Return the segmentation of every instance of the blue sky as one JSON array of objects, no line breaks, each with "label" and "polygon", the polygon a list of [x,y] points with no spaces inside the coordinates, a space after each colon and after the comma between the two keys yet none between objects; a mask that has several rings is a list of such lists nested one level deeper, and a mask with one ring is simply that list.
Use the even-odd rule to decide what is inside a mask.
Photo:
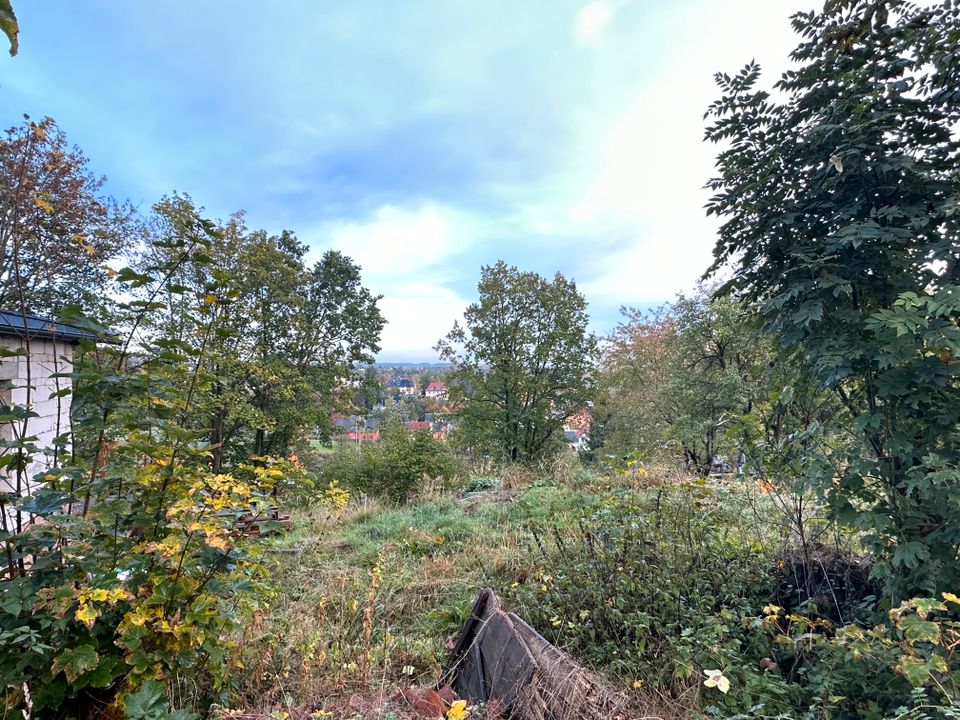
[{"label": "blue sky", "polygon": [[715,226],[702,213],[714,149],[702,143],[703,110],[715,96],[711,73],[735,70],[754,57],[776,78],[795,42],[788,25],[789,12],[807,7],[777,0],[576,0],[474,1],[290,0],[272,3],[231,0],[124,2],[113,0],[22,0],[13,3],[21,24],[20,55],[0,60],[0,120],[9,127],[24,114],[53,117],[87,155],[95,172],[108,176],[108,192],[145,208],[173,189],[189,193],[216,218],[244,209],[251,227],[293,230],[318,253],[331,246],[343,250],[361,264],[366,284],[386,297],[382,360],[434,360],[433,346],[474,297],[481,265],[501,260],[550,276],[559,271],[575,279],[589,302],[594,331],[604,335],[618,322],[620,306],[652,306],[692,287],[709,262]]}]

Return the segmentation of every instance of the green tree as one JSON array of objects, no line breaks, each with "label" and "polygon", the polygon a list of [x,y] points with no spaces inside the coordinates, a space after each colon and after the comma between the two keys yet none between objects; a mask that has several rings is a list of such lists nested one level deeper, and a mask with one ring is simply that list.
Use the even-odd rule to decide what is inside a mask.
[{"label": "green tree", "polygon": [[853,1],[828,3],[823,12],[798,13],[792,24],[803,40],[791,56],[798,65],[776,82],[777,97],[755,87],[761,70],[752,62],[735,76],[717,75],[723,97],[711,106],[707,138],[722,144],[708,210],[723,219],[711,274],[729,265],[733,274],[725,289],[759,305],[764,319],[786,347],[797,349],[815,377],[835,392],[847,414],[837,420],[853,430],[851,441],[817,483],[838,517],[861,529],[879,561],[875,569],[893,595],[954,588],[960,583],[960,445],[957,431],[960,420],[960,326],[960,188],[958,124],[960,120],[960,8],[953,2],[920,9],[908,3]]},{"label": "green tree", "polygon": [[[345,389],[355,363],[372,361],[384,322],[377,307],[378,299],[362,286],[358,267],[342,253],[327,251],[311,268],[303,261],[307,249],[289,231],[276,236],[247,229],[240,213],[218,228],[209,247],[177,268],[167,313],[157,313],[153,322],[178,345],[174,350],[205,353],[209,359],[198,379],[195,403],[198,427],[209,428],[213,469],[218,471],[224,461],[239,461],[265,453],[286,455],[301,436],[324,424],[331,411],[352,403]],[[188,196],[176,195],[157,203],[148,246],[140,266],[147,273],[192,231],[196,210]],[[190,303],[206,305],[218,316],[217,332],[210,336],[183,311]]]},{"label": "green tree", "polygon": [[772,348],[751,317],[740,305],[728,299],[710,299],[705,290],[691,296],[684,296],[652,313],[625,309],[626,318],[607,340],[598,376],[600,407],[605,421],[606,449],[620,456],[636,452],[646,461],[681,461],[687,469],[708,474],[717,456],[733,463],[741,448],[729,432],[751,408],[756,397],[767,394],[767,368],[772,360]]},{"label": "green tree", "polygon": [[529,462],[543,457],[557,448],[564,422],[590,399],[590,375],[597,353],[597,340],[587,329],[586,302],[573,283],[558,273],[552,282],[532,272],[522,272],[501,262],[483,268],[478,288],[480,299],[465,310],[465,327],[458,323],[437,347],[442,357],[454,364],[448,383],[454,400],[463,403],[457,415],[460,433],[468,445],[498,454],[509,461]]}]

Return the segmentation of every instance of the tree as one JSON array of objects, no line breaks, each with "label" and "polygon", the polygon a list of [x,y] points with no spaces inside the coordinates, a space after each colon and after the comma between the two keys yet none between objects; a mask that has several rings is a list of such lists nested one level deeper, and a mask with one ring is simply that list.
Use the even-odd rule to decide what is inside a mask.
[{"label": "tree", "polygon": [[766,370],[772,358],[770,345],[744,308],[728,299],[711,299],[705,290],[695,295],[678,297],[676,301],[650,314],[625,309],[626,319],[607,340],[598,378],[600,406],[605,414],[606,449],[620,456],[637,452],[645,461],[681,461],[688,470],[708,474],[719,455],[731,461],[740,449],[728,430],[739,424],[743,415],[749,412],[755,399],[768,393]]},{"label": "tree", "polygon": [[711,274],[729,265],[733,273],[724,290],[759,305],[762,315],[785,347],[797,350],[815,377],[835,392],[847,414],[837,421],[852,429],[850,441],[831,467],[816,482],[838,517],[860,529],[879,561],[874,572],[887,580],[891,595],[953,588],[960,582],[960,445],[957,431],[960,420],[960,277],[960,136],[960,63],[955,52],[960,40],[960,8],[954,2],[921,9],[906,2],[828,2],[823,12],[798,13],[792,25],[804,39],[791,56],[800,65],[776,82],[777,98],[755,87],[761,70],[752,62],[735,76],[717,75],[723,97],[711,106],[707,138],[726,145],[719,155],[708,212],[723,218]]},{"label": "tree", "polygon": [[0,307],[22,309],[26,312],[53,315],[65,306],[74,304],[90,307],[108,291],[111,273],[106,264],[130,245],[129,211],[100,195],[104,180],[94,177],[87,168],[87,160],[79,149],[70,147],[64,134],[50,118],[34,123],[27,118],[20,125],[8,129],[0,143]]},{"label": "tree", "polygon": [[[176,340],[178,351],[203,352],[209,359],[198,379],[194,401],[200,427],[209,427],[213,470],[218,471],[223,462],[266,453],[287,454],[299,437],[321,425],[338,406],[350,404],[350,397],[340,397],[356,363],[372,362],[384,321],[377,307],[378,298],[361,284],[359,268],[340,252],[328,251],[311,268],[303,261],[307,248],[289,231],[276,236],[247,229],[240,213],[216,229],[208,248],[177,267],[167,313],[156,313],[155,327]],[[192,234],[198,212],[189,196],[175,195],[158,202],[140,270],[147,273],[166,262],[171,250]],[[217,315],[217,332],[211,335],[203,324],[193,323],[184,309],[192,304],[208,305]]]},{"label": "tree", "polygon": [[544,457],[556,448],[565,421],[590,399],[590,374],[597,352],[597,340],[587,329],[586,302],[573,283],[558,273],[552,282],[532,272],[522,272],[501,262],[483,268],[478,288],[479,300],[464,311],[465,327],[457,323],[437,348],[443,358],[454,364],[448,383],[453,401],[463,403],[457,414],[460,432],[469,445],[497,454],[511,461],[529,462]]}]

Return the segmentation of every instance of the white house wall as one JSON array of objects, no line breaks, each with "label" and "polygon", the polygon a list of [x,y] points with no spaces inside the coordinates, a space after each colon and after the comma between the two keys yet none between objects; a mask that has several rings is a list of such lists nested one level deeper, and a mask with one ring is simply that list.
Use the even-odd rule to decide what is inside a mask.
[{"label": "white house wall", "polygon": [[[26,479],[31,488],[35,485],[37,477],[53,466],[54,459],[52,455],[54,439],[69,430],[71,396],[57,397],[56,393],[70,387],[70,379],[54,375],[70,372],[72,366],[73,346],[69,343],[33,338],[29,344],[29,356],[7,357],[0,360],[0,379],[3,383],[3,404],[27,407],[39,416],[27,421],[27,436],[36,436],[36,446],[42,450],[49,450],[50,454],[38,452],[27,469]],[[26,347],[21,338],[1,337],[0,346],[15,350]],[[9,492],[16,491],[16,477],[0,476],[0,489]],[[14,428],[8,423],[0,428],[3,439],[13,439]],[[29,492],[28,488],[21,487],[21,493]],[[12,452],[5,449],[0,452]]]}]

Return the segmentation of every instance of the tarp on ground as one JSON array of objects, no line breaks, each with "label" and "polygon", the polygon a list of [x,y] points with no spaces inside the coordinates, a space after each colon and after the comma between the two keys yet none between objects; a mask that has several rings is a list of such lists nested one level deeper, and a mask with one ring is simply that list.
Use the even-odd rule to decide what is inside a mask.
[{"label": "tarp on ground", "polygon": [[625,703],[566,653],[551,644],[515,614],[504,612],[492,590],[485,588],[479,593],[470,615],[455,644],[440,684],[450,684],[459,696],[473,703],[499,700],[508,716],[520,720],[613,720],[630,718]]}]

